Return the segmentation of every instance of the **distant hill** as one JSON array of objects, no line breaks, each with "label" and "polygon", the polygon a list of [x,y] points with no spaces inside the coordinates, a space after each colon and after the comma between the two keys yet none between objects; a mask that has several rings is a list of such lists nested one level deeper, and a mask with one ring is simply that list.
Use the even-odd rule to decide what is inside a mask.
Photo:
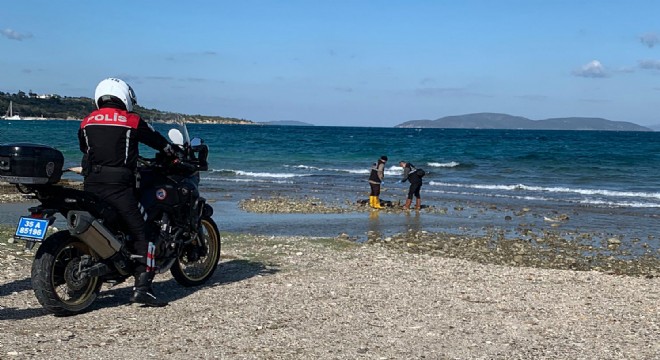
[{"label": "distant hill", "polygon": [[594,130],[617,131],[653,131],[649,128],[629,122],[613,121],[600,118],[573,117],[563,118],[554,118],[542,120],[531,120],[523,117],[497,113],[476,113],[474,114],[469,114],[445,117],[434,120],[414,120],[405,122],[394,127],[399,128],[455,128],[478,129],[517,129],[540,130]]},{"label": "distant hill", "polygon": [[289,126],[313,126],[315,125],[299,121],[287,120],[283,120],[279,121],[259,122],[258,124],[270,125]]},{"label": "distant hill", "polygon": [[657,124],[649,126],[649,128],[655,131],[660,131],[660,124]]},{"label": "distant hill", "polygon": [[[65,120],[80,120],[95,109],[94,101],[90,98],[84,97],[64,97],[57,95],[40,96],[31,92],[27,94],[21,91],[16,94],[12,94],[0,92],[0,116],[5,115],[11,100],[12,104],[13,112],[24,118],[62,119]],[[170,121],[179,118],[184,118],[186,122],[193,123],[249,124],[255,124],[252,121],[241,119],[216,116],[194,115],[160,111],[155,109],[148,109],[138,105],[135,109],[145,120],[162,121]]]}]

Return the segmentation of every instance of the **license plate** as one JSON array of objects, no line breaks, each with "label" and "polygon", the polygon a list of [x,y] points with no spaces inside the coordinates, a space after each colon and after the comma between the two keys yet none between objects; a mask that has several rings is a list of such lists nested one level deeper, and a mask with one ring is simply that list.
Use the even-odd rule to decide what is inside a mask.
[{"label": "license plate", "polygon": [[36,219],[28,217],[21,217],[18,224],[14,237],[18,239],[26,240],[31,241],[43,241],[45,237],[47,229],[49,225],[49,220],[41,219]]}]

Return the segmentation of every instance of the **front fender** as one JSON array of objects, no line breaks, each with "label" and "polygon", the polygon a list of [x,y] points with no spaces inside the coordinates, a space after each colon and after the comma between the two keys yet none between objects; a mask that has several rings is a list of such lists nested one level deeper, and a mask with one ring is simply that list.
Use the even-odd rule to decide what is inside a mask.
[{"label": "front fender", "polygon": [[214,211],[211,205],[204,203],[202,214],[203,217],[207,217],[210,218],[213,214]]}]

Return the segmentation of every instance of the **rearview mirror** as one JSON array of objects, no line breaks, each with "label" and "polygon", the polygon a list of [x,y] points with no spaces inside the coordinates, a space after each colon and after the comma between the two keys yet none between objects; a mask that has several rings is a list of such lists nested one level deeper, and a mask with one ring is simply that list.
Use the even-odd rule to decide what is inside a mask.
[{"label": "rearview mirror", "polygon": [[198,147],[203,144],[203,140],[197,137],[196,137],[191,140],[191,147],[195,150],[196,147]]}]

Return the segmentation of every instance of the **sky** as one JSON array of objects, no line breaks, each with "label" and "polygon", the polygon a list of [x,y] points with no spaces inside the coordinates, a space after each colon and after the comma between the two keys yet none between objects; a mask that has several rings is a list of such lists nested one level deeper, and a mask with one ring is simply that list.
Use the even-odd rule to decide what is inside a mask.
[{"label": "sky", "polygon": [[536,120],[571,116],[598,117],[650,126],[660,123],[660,0],[468,0],[402,1],[337,0],[145,1],[20,1],[5,1],[0,9],[0,91],[92,97],[97,82],[108,77],[121,77],[134,87],[140,105],[165,111],[240,118],[259,122],[289,120],[327,126],[391,127],[406,121],[482,112],[504,113]]}]

